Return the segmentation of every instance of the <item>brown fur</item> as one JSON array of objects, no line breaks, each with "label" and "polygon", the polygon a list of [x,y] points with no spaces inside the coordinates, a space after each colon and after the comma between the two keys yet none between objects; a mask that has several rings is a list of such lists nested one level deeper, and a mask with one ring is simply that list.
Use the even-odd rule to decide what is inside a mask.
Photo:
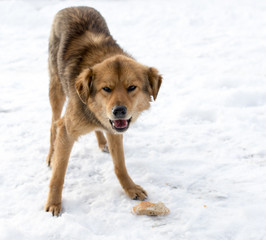
[{"label": "brown fur", "polygon": [[[144,200],[147,195],[143,189],[132,181],[127,172],[124,159],[123,144],[123,136],[117,132],[109,121],[118,119],[113,115],[113,108],[117,106],[124,106],[128,109],[125,118],[128,122],[134,122],[141,112],[149,108],[151,96],[156,99],[162,79],[157,70],[140,64],[129,55],[123,51],[112,37],[102,16],[94,9],[86,7],[75,7],[60,10],[55,17],[51,32],[49,44],[49,70],[50,78],[49,97],[52,110],[52,120],[51,127],[50,148],[47,160],[48,165],[53,167],[48,198],[45,209],[56,215],[60,214],[62,190],[69,157],[74,143],[80,135],[95,131],[99,147],[106,152],[110,151],[113,159],[115,172],[123,188],[130,198]],[[67,96],[68,98],[65,114],[61,117],[62,109]],[[134,90],[130,91],[129,86],[137,86]],[[106,131],[107,142],[104,135],[101,131]],[[104,90],[107,86],[112,92]]]}]

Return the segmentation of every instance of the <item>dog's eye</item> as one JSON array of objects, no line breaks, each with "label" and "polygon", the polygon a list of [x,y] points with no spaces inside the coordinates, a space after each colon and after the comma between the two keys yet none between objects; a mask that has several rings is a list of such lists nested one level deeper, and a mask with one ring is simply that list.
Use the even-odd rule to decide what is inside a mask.
[{"label": "dog's eye", "polygon": [[109,93],[113,91],[108,87],[104,87],[103,90]]},{"label": "dog's eye", "polygon": [[136,88],[136,86],[132,85],[131,87],[130,85],[127,89],[128,92],[134,91]]}]

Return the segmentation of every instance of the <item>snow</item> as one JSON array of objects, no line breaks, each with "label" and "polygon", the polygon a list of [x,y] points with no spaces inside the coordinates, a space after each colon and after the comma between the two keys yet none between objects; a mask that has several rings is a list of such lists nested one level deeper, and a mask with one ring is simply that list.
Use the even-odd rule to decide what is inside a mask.
[{"label": "snow", "polygon": [[[39,1],[7,1],[0,1],[0,154],[0,240],[91,239],[232,239],[237,240],[266,239],[266,145],[266,60],[266,2],[257,0],[210,1],[206,0],[169,1],[71,1],[67,0]],[[164,78],[158,97],[149,111],[144,113],[125,135],[125,153],[128,170],[134,181],[146,189],[152,202],[163,201],[171,211],[170,215],[162,217],[135,216],[130,209],[139,202],[128,199],[115,176],[110,155],[103,153],[98,149],[94,134],[83,136],[74,146],[67,171],[63,195],[63,210],[60,217],[54,217],[44,211],[51,171],[46,165],[45,161],[49,145],[49,131],[51,114],[48,97],[47,46],[51,23],[57,10],[74,5],[87,5],[98,9],[105,18],[112,34],[119,44],[142,63],[159,68]]]}]

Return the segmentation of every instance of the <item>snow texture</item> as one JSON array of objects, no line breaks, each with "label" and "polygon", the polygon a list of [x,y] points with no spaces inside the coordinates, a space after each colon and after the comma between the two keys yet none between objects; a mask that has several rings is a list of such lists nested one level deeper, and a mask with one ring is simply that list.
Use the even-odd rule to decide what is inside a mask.
[{"label": "snow texture", "polygon": [[[266,42],[266,1],[252,0],[221,1],[217,0],[119,1],[69,1],[59,0],[17,1],[0,1],[0,166],[0,240],[101,239],[164,239],[259,240],[266,239]],[[114,174],[111,156],[98,150],[94,133],[81,137],[73,148],[66,176],[63,194],[63,210],[61,216],[55,217],[44,211],[51,171],[46,165],[45,159],[48,152],[51,113],[48,96],[48,38],[53,17],[59,9],[76,5],[84,5],[93,7],[100,11],[105,18],[112,34],[119,44],[141,63],[158,68],[163,75],[164,80],[157,100],[125,134],[125,154],[128,171],[135,182],[146,189],[152,202],[163,201],[171,211],[170,215],[163,217],[134,216],[131,208],[140,202],[127,198]]]}]

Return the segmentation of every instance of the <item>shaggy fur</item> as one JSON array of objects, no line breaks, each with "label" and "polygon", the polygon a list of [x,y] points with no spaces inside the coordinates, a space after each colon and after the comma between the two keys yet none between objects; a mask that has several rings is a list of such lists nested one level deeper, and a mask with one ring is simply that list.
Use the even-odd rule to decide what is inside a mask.
[{"label": "shaggy fur", "polygon": [[[121,185],[130,198],[144,200],[148,194],[139,186],[134,183],[127,173],[124,158],[122,133],[126,131],[131,123],[135,121],[141,112],[149,108],[152,95],[156,99],[162,79],[157,70],[138,63],[131,56],[121,49],[111,35],[104,19],[95,9],[86,7],[75,7],[60,10],[55,17],[50,35],[49,48],[49,72],[50,76],[49,97],[52,110],[52,117],[50,143],[50,148],[47,160],[48,165],[52,167],[52,173],[48,198],[44,209],[57,216],[61,209],[62,190],[69,157],[74,143],[81,135],[94,131],[101,150],[111,153],[114,164],[115,173]],[[68,98],[65,114],[61,117],[62,109],[67,96]],[[106,139],[102,131],[106,132]]]}]

